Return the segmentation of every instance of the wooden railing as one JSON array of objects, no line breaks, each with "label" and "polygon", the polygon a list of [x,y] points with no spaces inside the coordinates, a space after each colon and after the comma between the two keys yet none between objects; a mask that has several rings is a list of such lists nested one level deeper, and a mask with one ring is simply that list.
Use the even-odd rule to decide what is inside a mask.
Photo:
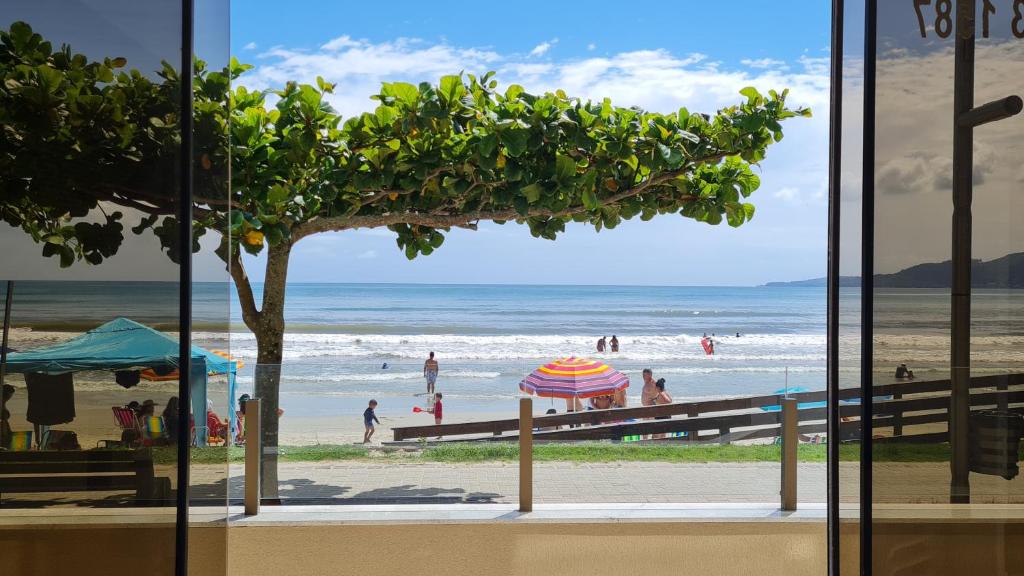
[{"label": "wooden railing", "polygon": [[[685,441],[705,441],[728,442],[732,440],[775,437],[780,435],[780,411],[757,411],[764,408],[781,406],[783,395],[774,394],[620,409],[598,410],[533,417],[534,440],[618,440],[625,436],[687,432]],[[945,432],[905,434],[907,427],[948,421],[950,380],[904,382],[874,386],[874,429],[891,428],[892,435],[878,440],[889,441],[894,437],[922,441],[941,441]],[[449,424],[392,428],[395,441],[436,437],[480,441],[517,439],[520,422],[519,418]],[[1007,409],[1011,404],[1024,404],[1024,390],[1009,390],[1010,386],[1024,384],[1024,373],[971,378],[971,390],[991,388],[996,390],[971,392],[971,407]],[[826,432],[826,408],[816,407],[798,410],[800,435]],[[847,403],[840,406],[840,415],[847,421],[841,424],[842,439],[859,436],[861,405]],[[826,401],[825,391],[790,394],[800,404]],[[859,389],[840,390],[840,400],[859,399]],[[1011,410],[1024,412],[1024,408],[1015,407]]]}]

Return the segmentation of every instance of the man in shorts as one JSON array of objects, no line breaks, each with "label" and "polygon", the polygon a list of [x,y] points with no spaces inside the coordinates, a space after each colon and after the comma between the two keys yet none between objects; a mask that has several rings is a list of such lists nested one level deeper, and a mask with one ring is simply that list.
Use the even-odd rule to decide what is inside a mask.
[{"label": "man in shorts", "polygon": [[429,354],[429,358],[425,362],[423,372],[427,382],[427,393],[428,397],[434,393],[435,385],[439,369],[439,365],[435,358],[435,354],[432,350]]}]

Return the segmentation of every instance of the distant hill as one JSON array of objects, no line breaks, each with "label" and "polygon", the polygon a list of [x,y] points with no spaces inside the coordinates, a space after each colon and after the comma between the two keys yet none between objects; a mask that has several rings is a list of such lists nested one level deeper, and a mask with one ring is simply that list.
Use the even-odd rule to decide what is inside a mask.
[{"label": "distant hill", "polygon": [[[999,288],[1024,289],[1024,252],[1010,254],[990,261],[974,260],[972,264],[972,288]],[[913,266],[892,274],[880,274],[875,276],[875,287],[884,288],[949,288],[951,277],[951,261],[936,263],[927,263]],[[827,282],[826,277],[788,282],[771,282],[764,285],[770,287],[825,287]],[[839,283],[843,287],[858,287],[861,283],[859,277],[842,276]]]},{"label": "distant hill", "polygon": [[[766,287],[825,287],[827,284],[827,277],[820,277],[818,278],[786,282],[770,282],[765,284]],[[856,277],[840,276],[840,285],[843,287],[853,287],[860,286],[860,278]]]}]

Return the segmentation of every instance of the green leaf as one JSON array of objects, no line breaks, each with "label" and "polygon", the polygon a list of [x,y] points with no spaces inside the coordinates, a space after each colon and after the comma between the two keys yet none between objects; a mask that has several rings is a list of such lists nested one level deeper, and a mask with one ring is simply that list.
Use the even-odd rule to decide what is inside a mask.
[{"label": "green leaf", "polygon": [[449,75],[442,77],[439,86],[439,93],[443,101],[449,106],[458,101],[466,91],[460,76]]},{"label": "green leaf", "polygon": [[675,169],[681,165],[683,159],[683,155],[681,151],[675,148],[672,148],[659,142],[655,145],[659,155],[669,168]]},{"label": "green leaf", "polygon": [[745,214],[740,206],[736,203],[730,203],[725,206],[727,223],[732,227],[738,227],[742,225],[745,219]]},{"label": "green leaf", "polygon": [[40,88],[49,94],[55,93],[60,87],[63,77],[61,72],[47,65],[39,65],[36,68]]},{"label": "green leaf", "polygon": [[556,178],[561,184],[570,184],[576,175],[576,162],[570,157],[559,153],[556,157]]},{"label": "green leaf", "polygon": [[29,40],[32,37],[33,33],[31,26],[22,21],[15,21],[10,28],[10,35],[14,45],[19,48],[24,46]]},{"label": "green leaf", "polygon": [[61,245],[57,249],[59,253],[60,265],[61,268],[66,268],[71,266],[75,260],[75,253],[70,247]]},{"label": "green leaf", "polygon": [[592,189],[585,189],[582,193],[582,203],[587,210],[594,210],[600,207],[600,202],[594,190]]},{"label": "green leaf", "polygon": [[279,204],[285,202],[289,196],[289,190],[280,184],[275,184],[269,189],[267,199],[270,204]]},{"label": "green leaf", "polygon": [[761,95],[756,88],[748,86],[740,90],[740,94],[748,98],[748,101],[753,102],[761,98]]},{"label": "green leaf", "polygon": [[527,130],[521,129],[512,129],[501,132],[501,141],[510,157],[517,158],[526,152],[530,134]]},{"label": "green leaf", "polygon": [[526,196],[527,200],[530,204],[536,203],[540,198],[545,189],[537,182],[521,188],[521,193]]},{"label": "green leaf", "polygon": [[743,203],[742,208],[745,214],[745,220],[749,221],[753,219],[755,212],[755,206],[750,203]]},{"label": "green leaf", "polygon": [[517,84],[512,84],[506,89],[505,96],[506,100],[513,100],[517,99],[520,95],[524,93],[524,88]]},{"label": "green leaf", "polygon": [[513,200],[513,204],[515,209],[520,216],[527,216],[529,212],[529,203],[526,197],[520,196],[516,196]]},{"label": "green leaf", "polygon": [[491,133],[482,137],[478,143],[478,153],[483,157],[490,157],[494,152],[497,146],[498,139],[496,134]]},{"label": "green leaf", "polygon": [[416,103],[420,95],[418,88],[411,84],[403,82],[396,82],[392,83],[384,83],[382,92],[386,95],[391,96],[408,105],[412,105]]},{"label": "green leaf", "polygon": [[444,235],[435,230],[430,233],[428,240],[431,248],[435,249],[441,247],[445,239]]}]

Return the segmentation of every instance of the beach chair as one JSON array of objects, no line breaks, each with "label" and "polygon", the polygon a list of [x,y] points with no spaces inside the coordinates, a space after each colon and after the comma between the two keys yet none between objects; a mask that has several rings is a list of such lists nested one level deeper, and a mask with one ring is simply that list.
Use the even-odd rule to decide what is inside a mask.
[{"label": "beach chair", "polygon": [[9,450],[13,452],[26,452],[31,450],[32,445],[33,431],[24,431],[22,432],[12,432],[10,441]]},{"label": "beach chair", "polygon": [[115,420],[122,434],[121,444],[127,447],[138,447],[142,438],[142,431],[135,413],[132,409],[125,407],[120,407],[114,406],[112,410]]},{"label": "beach chair", "polygon": [[162,416],[150,416],[145,418],[141,425],[142,443],[145,446],[151,446],[166,442],[167,438],[167,430],[166,425]]}]

